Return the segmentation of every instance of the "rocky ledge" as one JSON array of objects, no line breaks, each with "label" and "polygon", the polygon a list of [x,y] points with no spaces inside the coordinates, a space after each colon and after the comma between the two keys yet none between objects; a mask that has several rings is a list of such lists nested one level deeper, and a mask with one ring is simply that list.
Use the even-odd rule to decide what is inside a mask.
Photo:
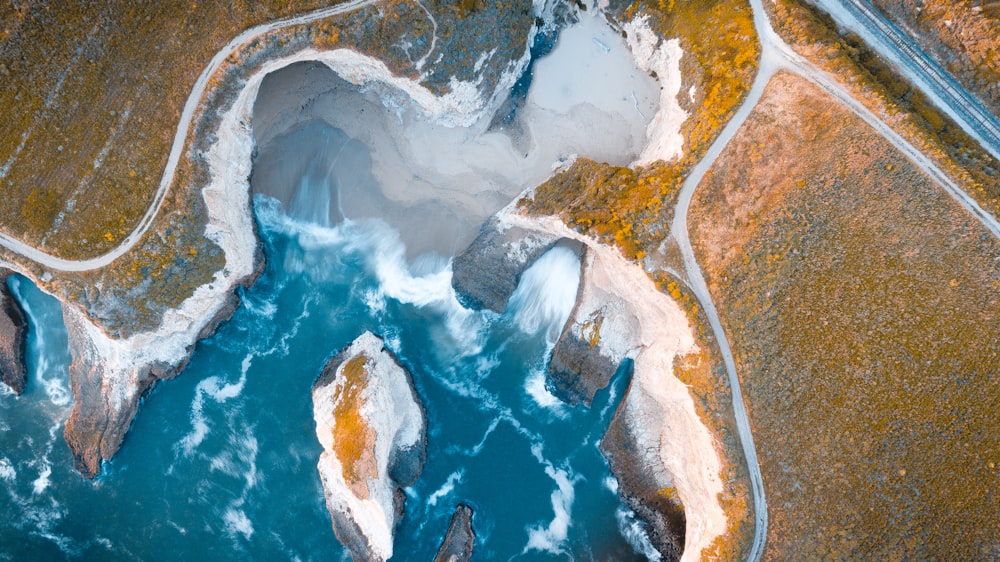
[{"label": "rocky ledge", "polygon": [[7,284],[8,272],[0,272],[0,381],[10,387],[18,396],[24,391],[26,380],[25,352],[27,325],[27,319],[20,305],[11,293]]},{"label": "rocky ledge", "polygon": [[634,318],[628,318],[628,309],[623,299],[607,292],[595,285],[592,272],[593,254],[582,241],[541,230],[512,225],[493,216],[482,228],[473,243],[453,260],[453,286],[464,305],[475,308],[487,308],[499,313],[503,312],[524,271],[548,250],[558,245],[570,247],[581,259],[581,274],[576,303],[555,345],[548,369],[547,387],[557,397],[569,404],[590,404],[597,390],[606,387],[621,362],[631,351],[617,334],[616,327],[621,326],[626,333]]},{"label": "rocky ledge", "polygon": [[64,436],[73,455],[75,468],[85,477],[94,479],[100,472],[103,461],[110,460],[120,447],[136,415],[141,398],[159,381],[173,378],[185,368],[198,341],[212,335],[222,323],[230,318],[240,303],[238,288],[250,286],[262,272],[264,263],[258,247],[255,267],[243,278],[217,281],[218,286],[202,287],[181,310],[169,311],[159,329],[138,334],[124,340],[112,338],[72,304],[63,303],[63,315],[73,360],[69,369],[70,383],[74,398],[74,404],[64,430]]},{"label": "rocky ledge", "polygon": [[619,492],[624,502],[645,521],[649,538],[665,560],[699,560],[702,550],[727,530],[727,519],[718,498],[723,489],[720,477],[721,461],[712,435],[699,418],[686,386],[672,374],[675,359],[698,351],[688,319],[681,307],[658,289],[640,265],[628,261],[616,250],[571,230],[555,217],[523,216],[513,204],[485,224],[476,241],[453,264],[456,290],[469,302],[502,311],[522,272],[550,246],[572,242],[581,245],[581,279],[574,307],[554,348],[546,384],[549,390],[568,403],[590,403],[598,389],[605,388],[621,362],[631,358],[634,371],[632,381],[600,445],[619,483]]},{"label": "rocky ledge", "polygon": [[446,535],[435,557],[433,562],[470,562],[476,536],[472,526],[473,509],[469,506],[464,504],[459,504],[452,518]]},{"label": "rocky ledge", "polygon": [[405,495],[402,489],[412,484],[421,473],[425,457],[425,428],[424,413],[410,376],[377,336],[367,331],[326,364],[312,391],[317,436],[323,448],[318,465],[327,503],[337,537],[348,549],[355,561],[384,561],[392,556],[394,531],[403,511]]}]

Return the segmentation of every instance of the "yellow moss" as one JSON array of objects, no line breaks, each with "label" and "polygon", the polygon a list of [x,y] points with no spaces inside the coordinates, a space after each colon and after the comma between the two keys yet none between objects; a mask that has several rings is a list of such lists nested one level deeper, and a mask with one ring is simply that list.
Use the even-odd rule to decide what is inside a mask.
[{"label": "yellow moss", "polygon": [[368,477],[377,477],[377,469],[374,453],[375,432],[368,424],[361,412],[364,403],[362,393],[367,384],[368,377],[367,366],[368,357],[362,354],[351,359],[344,364],[338,374],[337,389],[334,398],[335,402],[333,436],[333,445],[336,456],[341,464],[344,480],[354,493],[363,499],[368,497],[369,493],[367,481]]}]

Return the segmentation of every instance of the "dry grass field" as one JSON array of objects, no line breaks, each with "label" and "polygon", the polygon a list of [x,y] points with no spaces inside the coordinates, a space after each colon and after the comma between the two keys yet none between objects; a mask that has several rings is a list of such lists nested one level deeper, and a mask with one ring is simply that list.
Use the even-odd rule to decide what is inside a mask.
[{"label": "dry grass field", "polygon": [[947,115],[938,109],[918,90],[886,64],[854,34],[840,34],[834,21],[827,15],[804,0],[772,0],[764,3],[775,30],[798,52],[822,68],[835,75],[854,96],[932,160],[982,206],[996,216],[1000,216],[1000,163],[985,151]]},{"label": "dry grass field", "polygon": [[769,86],[762,101],[700,186],[692,206],[692,239],[733,348],[744,388],[766,489],[770,519],[766,558],[777,559],[993,559],[1000,556],[1000,535],[995,514],[1000,513],[1000,434],[996,433],[1000,385],[1000,243],[952,199],[864,123],[802,80],[781,74]]}]

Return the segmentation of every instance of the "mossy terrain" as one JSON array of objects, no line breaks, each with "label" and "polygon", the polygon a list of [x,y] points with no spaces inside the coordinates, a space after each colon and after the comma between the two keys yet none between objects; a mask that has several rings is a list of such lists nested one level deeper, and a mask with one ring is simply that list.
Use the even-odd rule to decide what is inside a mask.
[{"label": "mossy terrain", "polygon": [[1000,115],[1000,18],[1000,3],[988,0],[956,2],[952,0],[924,0],[918,3],[908,0],[871,0],[874,6],[903,29],[919,43],[921,47],[979,98],[994,115]]},{"label": "mossy terrain", "polygon": [[948,116],[937,108],[918,90],[885,63],[854,34],[839,32],[834,21],[824,12],[802,0],[775,0],[764,3],[775,30],[796,50],[826,70],[838,76],[853,95],[931,159],[981,205],[995,216],[1000,216],[1000,163],[984,150]]},{"label": "mossy terrain", "polygon": [[640,259],[653,252],[666,237],[674,205],[663,205],[676,196],[687,172],[701,157],[746,96],[756,73],[760,49],[754,29],[749,3],[744,0],[673,0],[665,1],[611,2],[611,17],[621,24],[646,14],[654,31],[665,40],[677,38],[684,53],[680,62],[682,81],[678,102],[689,115],[682,125],[684,154],[679,160],[658,163],[636,170],[582,159],[538,188],[532,201],[524,204],[538,214],[557,214],[573,227],[606,241],[616,243],[631,259]]},{"label": "mossy terrain", "polygon": [[353,493],[363,500],[370,496],[366,479],[377,477],[377,468],[374,453],[376,433],[368,424],[361,412],[364,402],[362,394],[368,383],[367,356],[362,354],[348,360],[340,370],[335,395],[333,438],[334,452],[342,467],[343,478]]},{"label": "mossy terrain", "polygon": [[30,2],[4,3],[0,9],[0,71],[5,86],[0,92],[0,107],[5,133],[0,140],[0,177],[6,195],[0,203],[0,222],[5,232],[64,258],[93,257],[114,248],[133,227],[149,206],[163,170],[182,107],[198,74],[213,54],[240,31],[260,23],[328,5],[327,0],[304,0],[297,2],[186,3]]},{"label": "mossy terrain", "polygon": [[666,236],[672,214],[673,202],[677,196],[682,179],[676,166],[661,162],[639,170],[611,165],[581,158],[566,170],[557,174],[537,188],[533,199],[522,199],[518,205],[540,215],[558,215],[571,227],[594,236],[608,243],[618,245],[629,259],[642,259],[650,247],[654,248]]},{"label": "mossy terrain", "polygon": [[964,209],[861,120],[801,79],[780,74],[696,193],[691,209],[692,239],[731,342],[743,383],[768,498],[769,518],[766,559],[989,559],[997,555],[1000,472],[1000,439],[996,430],[996,404],[1000,402],[1000,243]]}]

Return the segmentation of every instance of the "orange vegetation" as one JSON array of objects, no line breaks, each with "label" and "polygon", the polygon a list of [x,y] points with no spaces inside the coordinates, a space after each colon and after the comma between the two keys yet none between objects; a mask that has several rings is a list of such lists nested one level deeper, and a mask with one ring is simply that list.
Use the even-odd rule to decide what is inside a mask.
[{"label": "orange vegetation", "polygon": [[374,455],[375,433],[361,413],[361,408],[365,404],[362,393],[368,383],[367,356],[362,354],[348,360],[341,369],[336,383],[333,436],[333,445],[336,457],[341,464],[343,477],[348,486],[357,497],[366,499],[369,494],[367,479],[377,477],[377,467]]},{"label": "orange vegetation", "polygon": [[1000,163],[985,151],[943,112],[939,110],[919,91],[887,65],[856,36],[849,33],[842,36],[830,16],[803,0],[772,0],[764,3],[774,28],[794,49],[839,78],[852,94],[930,158],[985,208],[996,216],[1000,216]]},{"label": "orange vegetation", "polygon": [[733,348],[743,383],[768,498],[769,518],[766,559],[990,559],[998,555],[1000,437],[996,431],[996,406],[1000,401],[1000,243],[967,212],[864,123],[816,89],[797,78],[779,74],[769,86],[765,96],[696,192],[691,211],[692,239]]}]

